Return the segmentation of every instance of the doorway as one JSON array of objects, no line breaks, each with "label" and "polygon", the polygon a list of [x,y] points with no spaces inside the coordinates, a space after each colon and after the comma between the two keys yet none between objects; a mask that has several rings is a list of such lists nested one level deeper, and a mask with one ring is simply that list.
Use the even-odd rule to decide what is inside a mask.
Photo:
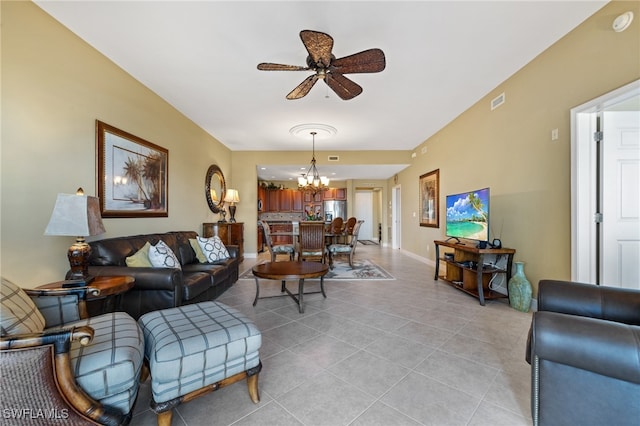
[{"label": "doorway", "polygon": [[572,280],[618,287],[640,289],[640,80],[632,83],[571,110],[572,132],[572,238]]},{"label": "doorway", "polygon": [[359,240],[373,240],[373,211],[374,207],[373,198],[373,194],[371,190],[356,190],[355,195],[355,206],[354,213],[358,220],[364,220],[360,228],[358,236]]}]

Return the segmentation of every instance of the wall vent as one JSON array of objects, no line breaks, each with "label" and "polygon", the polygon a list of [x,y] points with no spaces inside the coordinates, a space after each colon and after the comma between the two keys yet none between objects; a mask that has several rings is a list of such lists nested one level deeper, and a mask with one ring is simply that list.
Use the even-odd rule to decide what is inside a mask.
[{"label": "wall vent", "polygon": [[491,101],[491,110],[493,110],[505,103],[505,93],[503,92]]},{"label": "wall vent", "polygon": [[328,157],[328,161],[339,161],[339,156],[337,155],[329,155]]}]

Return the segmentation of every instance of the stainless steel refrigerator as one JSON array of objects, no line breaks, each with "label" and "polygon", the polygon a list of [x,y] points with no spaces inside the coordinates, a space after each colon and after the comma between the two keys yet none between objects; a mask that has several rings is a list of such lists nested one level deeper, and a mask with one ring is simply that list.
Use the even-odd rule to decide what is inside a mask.
[{"label": "stainless steel refrigerator", "polygon": [[330,221],[340,216],[343,220],[347,220],[347,214],[346,201],[342,200],[342,201],[335,200],[323,201],[324,207],[324,213],[325,221]]}]

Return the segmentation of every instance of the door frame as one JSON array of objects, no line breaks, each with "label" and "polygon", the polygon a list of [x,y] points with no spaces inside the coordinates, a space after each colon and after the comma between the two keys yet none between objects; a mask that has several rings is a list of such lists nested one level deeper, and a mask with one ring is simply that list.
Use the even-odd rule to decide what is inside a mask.
[{"label": "door frame", "polygon": [[633,96],[640,94],[640,79],[628,84],[571,109],[571,280],[580,282],[591,283],[599,282],[597,263],[598,249],[599,242],[594,224],[595,216],[598,211],[597,201],[598,196],[595,184],[598,175],[597,166],[597,145],[594,141],[594,134],[597,129],[598,115],[607,108]]},{"label": "door frame", "polygon": [[401,249],[401,219],[400,221],[401,213],[401,185],[396,185],[392,187],[392,199],[391,203],[392,209],[391,219],[392,223],[392,228],[391,245],[392,249]]}]

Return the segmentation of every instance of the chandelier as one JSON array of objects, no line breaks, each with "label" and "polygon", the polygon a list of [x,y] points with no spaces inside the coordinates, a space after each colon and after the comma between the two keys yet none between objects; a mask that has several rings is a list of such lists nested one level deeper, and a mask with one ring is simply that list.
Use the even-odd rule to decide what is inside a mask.
[{"label": "chandelier", "polygon": [[305,192],[309,192],[314,196],[319,192],[328,189],[329,183],[329,179],[325,176],[320,176],[316,167],[315,150],[315,136],[318,132],[313,131],[309,133],[312,135],[312,147],[313,147],[311,164],[306,174],[304,174],[298,178],[298,190]]}]

